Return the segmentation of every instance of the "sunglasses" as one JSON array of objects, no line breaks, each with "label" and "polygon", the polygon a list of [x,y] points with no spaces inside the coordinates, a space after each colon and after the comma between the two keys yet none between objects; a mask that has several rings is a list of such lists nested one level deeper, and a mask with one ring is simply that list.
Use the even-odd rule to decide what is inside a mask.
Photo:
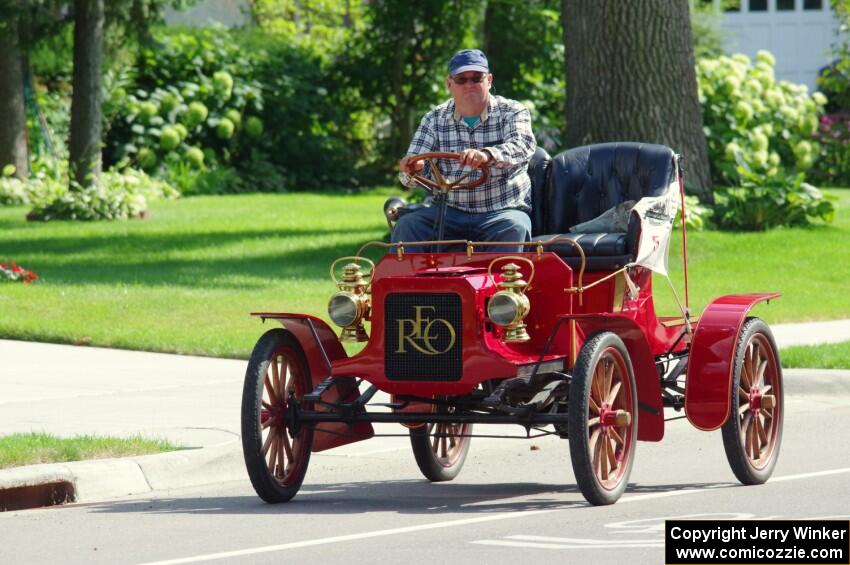
[{"label": "sunglasses", "polygon": [[487,75],[483,74],[478,74],[480,75],[476,75],[469,77],[451,77],[454,83],[459,85],[463,85],[468,82],[472,82],[477,84],[483,82]]}]

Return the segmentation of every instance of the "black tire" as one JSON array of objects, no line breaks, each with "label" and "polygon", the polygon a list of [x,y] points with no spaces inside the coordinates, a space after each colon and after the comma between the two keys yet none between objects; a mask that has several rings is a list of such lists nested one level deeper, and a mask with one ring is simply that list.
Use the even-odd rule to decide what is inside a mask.
[{"label": "black tire", "polygon": [[777,461],[781,442],[784,414],[784,404],[781,366],[775,341],[767,324],[758,318],[748,318],[742,327],[736,347],[730,399],[730,416],[722,427],[722,437],[727,458],[733,472],[740,482],[746,485],[762,484],[770,478]]},{"label": "black tire", "polygon": [[[312,389],[309,368],[299,343],[291,333],[283,329],[272,329],[264,334],[256,344],[248,364],[242,396],[241,423],[243,452],[248,475],[258,496],[269,504],[289,501],[298,491],[303,481],[309,461],[314,429],[303,425],[294,437],[290,436],[285,415],[291,397],[299,400]],[[278,393],[282,390],[287,391],[282,396]]]},{"label": "black tire", "polygon": [[473,424],[438,424],[430,423],[409,430],[412,449],[418,466],[424,476],[431,482],[440,482],[452,480],[458,475],[465,461],[469,450]]},{"label": "black tire", "polygon": [[580,490],[587,501],[594,505],[607,505],[616,502],[625,491],[633,464],[637,437],[637,396],[634,373],[627,349],[621,339],[614,333],[604,332],[595,335],[583,344],[573,371],[568,404],[568,433],[572,467]]}]

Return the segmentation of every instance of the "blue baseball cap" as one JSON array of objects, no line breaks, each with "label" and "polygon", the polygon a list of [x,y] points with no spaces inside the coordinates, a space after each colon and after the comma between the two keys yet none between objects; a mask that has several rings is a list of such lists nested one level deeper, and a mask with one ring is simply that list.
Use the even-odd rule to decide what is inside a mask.
[{"label": "blue baseball cap", "polygon": [[488,61],[486,56],[480,49],[465,49],[456,53],[452,58],[449,64],[449,75],[455,76],[463,72],[470,71],[476,71],[489,73]]}]

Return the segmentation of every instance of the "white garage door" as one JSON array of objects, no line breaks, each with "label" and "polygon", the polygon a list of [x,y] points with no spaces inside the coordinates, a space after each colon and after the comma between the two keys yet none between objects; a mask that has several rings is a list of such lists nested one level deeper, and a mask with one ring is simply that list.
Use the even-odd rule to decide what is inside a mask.
[{"label": "white garage door", "polygon": [[776,77],[780,79],[808,85],[811,91],[816,89],[815,80],[820,69],[831,61],[828,51],[835,41],[838,25],[827,0],[712,0],[718,10],[722,10],[721,27],[725,33],[727,51],[731,53],[743,53],[753,57],[759,49],[766,49],[776,56]]}]

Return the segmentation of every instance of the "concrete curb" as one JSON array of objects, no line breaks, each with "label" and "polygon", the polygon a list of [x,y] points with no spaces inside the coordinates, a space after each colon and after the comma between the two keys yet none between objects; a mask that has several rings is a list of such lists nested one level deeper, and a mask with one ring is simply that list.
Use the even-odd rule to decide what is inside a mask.
[{"label": "concrete curb", "polygon": [[236,441],[209,447],[127,458],[94,460],[65,463],[34,465],[0,470],[0,492],[5,490],[67,481],[74,486],[75,502],[94,502],[158,490],[164,490],[247,479],[240,443]]}]

